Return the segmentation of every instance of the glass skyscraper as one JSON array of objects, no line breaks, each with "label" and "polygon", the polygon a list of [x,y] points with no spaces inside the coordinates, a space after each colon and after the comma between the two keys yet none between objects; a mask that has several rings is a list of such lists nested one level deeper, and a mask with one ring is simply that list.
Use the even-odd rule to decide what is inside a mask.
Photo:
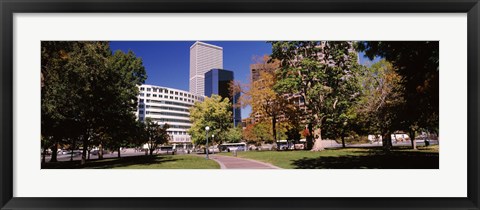
[{"label": "glass skyscraper", "polygon": [[[214,94],[219,95],[223,98],[229,98],[232,104],[237,104],[240,96],[240,93],[235,94],[235,96],[231,97],[229,91],[229,86],[230,82],[234,80],[234,72],[229,70],[221,69],[212,69],[205,73],[205,80],[204,82],[205,86],[204,88],[205,92],[205,96],[211,97]],[[240,107],[232,106],[233,120],[235,127],[241,123],[241,111]]]}]

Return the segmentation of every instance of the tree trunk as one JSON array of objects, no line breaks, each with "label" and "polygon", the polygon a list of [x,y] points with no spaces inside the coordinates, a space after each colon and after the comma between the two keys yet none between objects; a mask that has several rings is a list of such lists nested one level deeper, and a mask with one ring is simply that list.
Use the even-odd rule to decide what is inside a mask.
[{"label": "tree trunk", "polygon": [[272,125],[273,139],[275,143],[277,143],[277,139],[276,128],[276,118],[274,115],[272,118]]},{"label": "tree trunk", "polygon": [[118,158],[122,157],[121,156],[121,153],[120,155],[121,151],[120,146],[118,149]]},{"label": "tree trunk", "polygon": [[307,128],[309,132],[309,134],[310,135],[306,136],[306,144],[305,149],[307,150],[311,150],[313,147],[313,130],[312,125],[313,124],[309,123]]},{"label": "tree trunk", "polygon": [[70,161],[73,161],[73,155],[75,147],[75,139],[74,141],[75,138],[72,139],[71,154]]},{"label": "tree trunk", "polygon": [[58,147],[58,143],[56,142],[55,142],[51,149],[52,151],[50,162],[57,162]]},{"label": "tree trunk", "polygon": [[103,159],[103,147],[101,143],[99,145],[98,158],[99,160]]},{"label": "tree trunk", "polygon": [[387,133],[387,134],[382,135],[382,143],[384,151],[390,151],[392,146],[392,144],[391,133]]},{"label": "tree trunk", "polygon": [[152,155],[153,155],[153,153],[154,149],[152,148],[150,149],[149,150],[149,154]]},{"label": "tree trunk", "polygon": [[86,162],[87,155],[88,141],[88,135],[85,134],[83,138],[83,147],[82,156],[81,165],[84,165]]},{"label": "tree trunk", "polygon": [[345,139],[343,133],[341,137],[342,143],[342,147],[345,148],[346,147],[345,144]]},{"label": "tree trunk", "polygon": [[415,138],[415,132],[414,130],[410,130],[410,132],[409,132],[412,148],[413,150],[417,150],[417,148]]},{"label": "tree trunk", "polygon": [[322,129],[319,128],[315,129],[314,137],[317,136],[317,138],[315,140],[313,147],[311,151],[320,151],[324,150],[324,148],[321,135],[321,130]]},{"label": "tree trunk", "polygon": [[42,159],[42,163],[43,165],[46,161],[46,157],[47,147],[44,147],[43,150]]}]

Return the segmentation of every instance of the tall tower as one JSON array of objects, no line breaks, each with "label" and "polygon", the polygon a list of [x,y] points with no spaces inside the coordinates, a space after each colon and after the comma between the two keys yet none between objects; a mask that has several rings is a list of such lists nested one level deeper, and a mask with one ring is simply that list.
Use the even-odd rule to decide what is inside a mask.
[{"label": "tall tower", "polygon": [[205,73],[212,69],[223,69],[223,48],[221,47],[202,42],[196,41],[190,48],[190,73],[189,88],[189,92],[195,95],[205,95],[204,84]]}]

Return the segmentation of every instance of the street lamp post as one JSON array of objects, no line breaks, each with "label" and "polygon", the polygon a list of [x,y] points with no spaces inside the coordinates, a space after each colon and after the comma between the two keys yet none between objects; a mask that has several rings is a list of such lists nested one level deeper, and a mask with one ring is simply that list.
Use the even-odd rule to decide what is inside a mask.
[{"label": "street lamp post", "polygon": [[208,144],[208,132],[210,128],[208,127],[210,126],[206,126],[205,128],[206,132],[206,159],[209,159]]},{"label": "street lamp post", "polygon": [[214,134],[212,134],[212,154],[214,154]]}]

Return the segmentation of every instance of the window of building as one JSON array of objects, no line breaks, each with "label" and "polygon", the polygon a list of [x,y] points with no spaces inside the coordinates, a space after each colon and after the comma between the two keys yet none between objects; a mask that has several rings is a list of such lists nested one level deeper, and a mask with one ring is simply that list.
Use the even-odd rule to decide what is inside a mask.
[{"label": "window of building", "polygon": [[147,114],[150,114],[150,112],[148,111],[144,112]]},{"label": "window of building", "polygon": [[146,102],[149,103],[150,101],[150,99],[147,99]]},{"label": "window of building", "polygon": [[140,102],[144,102],[144,99],[140,99]]},{"label": "window of building", "polygon": [[147,91],[150,92],[151,90],[151,88],[147,88]]},{"label": "window of building", "polygon": [[154,87],[153,92],[157,92],[157,89],[155,88]]},{"label": "window of building", "polygon": [[145,111],[141,110],[140,109],[139,114],[144,114],[144,112]]},{"label": "window of building", "polygon": [[162,95],[158,95],[159,98],[162,98]]},{"label": "window of building", "polygon": [[140,88],[141,92],[142,91],[146,89],[143,87]]},{"label": "window of building", "polygon": [[147,94],[146,96],[149,97],[152,95],[148,93]]},{"label": "window of building", "polygon": [[175,95],[178,95],[178,93],[179,92],[175,91]]},{"label": "window of building", "polygon": [[173,96],[170,96],[170,99],[173,99]]},{"label": "window of building", "polygon": [[140,96],[144,96],[144,93],[140,93]]},{"label": "window of building", "polygon": [[139,120],[142,121],[143,121],[143,117],[140,117]]},{"label": "window of building", "polygon": [[175,97],[175,100],[178,100],[178,97]]},{"label": "window of building", "polygon": [[183,96],[183,93],[180,93],[180,96]]},{"label": "window of building", "polygon": [[153,94],[153,97],[157,97],[157,94]]},{"label": "window of building", "polygon": [[173,94],[173,91],[170,91],[170,94]]}]

